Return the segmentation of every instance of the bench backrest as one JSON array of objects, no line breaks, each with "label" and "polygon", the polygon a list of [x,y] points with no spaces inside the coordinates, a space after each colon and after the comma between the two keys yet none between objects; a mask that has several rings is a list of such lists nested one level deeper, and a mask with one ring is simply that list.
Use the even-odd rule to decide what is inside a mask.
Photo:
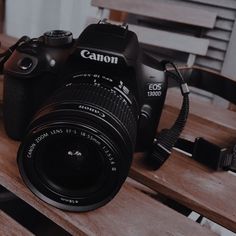
[{"label": "bench backrest", "polygon": [[158,52],[179,58],[188,58],[187,63],[201,66],[215,71],[229,77],[236,79],[236,68],[234,60],[236,53],[236,27],[234,23],[236,16],[236,1],[230,0],[152,0],[97,0],[92,0],[91,4],[97,7],[106,9],[119,11],[127,13],[127,19],[131,24],[130,28],[134,30],[138,34],[140,41],[146,45],[156,46]]}]

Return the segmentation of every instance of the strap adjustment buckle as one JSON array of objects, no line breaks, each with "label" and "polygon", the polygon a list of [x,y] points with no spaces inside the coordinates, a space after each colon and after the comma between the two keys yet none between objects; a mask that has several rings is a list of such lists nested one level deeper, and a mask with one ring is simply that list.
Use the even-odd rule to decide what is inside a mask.
[{"label": "strap adjustment buckle", "polygon": [[154,170],[158,169],[169,157],[171,153],[171,151],[166,148],[160,143],[155,140],[153,144],[153,146],[151,150],[150,149],[150,154],[148,156],[148,161],[151,166]]},{"label": "strap adjustment buckle", "polygon": [[226,148],[222,148],[200,137],[201,138],[196,138],[194,145],[192,157],[195,160],[213,169],[217,170],[229,168],[231,165],[232,159],[232,155],[230,155],[229,150]]}]

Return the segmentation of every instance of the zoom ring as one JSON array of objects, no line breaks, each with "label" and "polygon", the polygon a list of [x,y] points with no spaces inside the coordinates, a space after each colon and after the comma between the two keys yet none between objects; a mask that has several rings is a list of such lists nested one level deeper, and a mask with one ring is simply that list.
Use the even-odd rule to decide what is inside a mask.
[{"label": "zoom ring", "polygon": [[127,102],[125,98],[115,90],[100,86],[100,85],[85,83],[81,83],[75,85],[73,84],[57,91],[55,95],[51,97],[50,101],[47,102],[47,104],[53,103],[64,102],[79,101],[86,104],[91,104],[96,106],[103,110],[104,109],[110,113],[118,119],[119,123],[123,124],[127,131],[133,144],[136,139],[137,125],[137,107],[136,103],[131,105]]}]

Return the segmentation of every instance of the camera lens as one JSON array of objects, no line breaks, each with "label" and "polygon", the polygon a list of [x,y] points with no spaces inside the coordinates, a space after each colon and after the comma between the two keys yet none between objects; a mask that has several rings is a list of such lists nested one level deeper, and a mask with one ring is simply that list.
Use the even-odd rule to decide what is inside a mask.
[{"label": "camera lens", "polygon": [[56,92],[38,112],[29,127],[27,134],[18,151],[18,161],[19,169],[24,181],[33,192],[44,201],[62,209],[76,211],[86,211],[94,209],[105,204],[113,198],[119,190],[126,178],[131,164],[135,144],[137,127],[138,109],[134,96],[130,94],[128,99],[123,93],[111,86],[99,84],[83,75],[85,78],[78,83],[73,83],[63,87]]}]

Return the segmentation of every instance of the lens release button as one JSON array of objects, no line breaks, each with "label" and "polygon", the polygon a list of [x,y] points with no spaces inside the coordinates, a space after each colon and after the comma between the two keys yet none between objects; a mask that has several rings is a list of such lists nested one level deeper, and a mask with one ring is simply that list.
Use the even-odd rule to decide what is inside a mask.
[{"label": "lens release button", "polygon": [[27,70],[31,68],[33,64],[33,62],[31,58],[26,57],[26,58],[21,59],[18,63],[18,67],[22,70]]}]

